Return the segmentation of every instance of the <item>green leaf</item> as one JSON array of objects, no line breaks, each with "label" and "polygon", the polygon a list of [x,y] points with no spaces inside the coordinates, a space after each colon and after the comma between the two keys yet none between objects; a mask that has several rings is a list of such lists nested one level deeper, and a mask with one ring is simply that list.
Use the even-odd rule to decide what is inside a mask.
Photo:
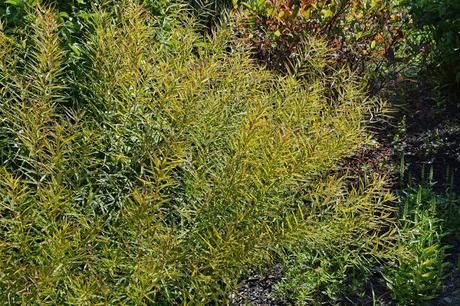
[{"label": "green leaf", "polygon": [[371,8],[373,9],[377,7],[380,3],[380,0],[372,0],[371,3]]},{"label": "green leaf", "polygon": [[326,18],[328,18],[332,16],[333,16],[333,12],[329,9],[325,10],[323,10],[321,11],[322,15]]},{"label": "green leaf", "polygon": [[79,57],[81,56],[81,52],[80,51],[77,43],[73,43],[75,44],[70,44],[68,45],[71,49],[74,55],[74,56]]}]

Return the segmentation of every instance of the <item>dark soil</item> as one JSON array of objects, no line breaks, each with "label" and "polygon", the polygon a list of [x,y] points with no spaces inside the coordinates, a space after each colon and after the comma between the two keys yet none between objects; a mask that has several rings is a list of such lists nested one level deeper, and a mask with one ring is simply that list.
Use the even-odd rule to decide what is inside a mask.
[{"label": "dark soil", "polygon": [[257,272],[253,272],[249,277],[244,280],[239,284],[236,292],[231,295],[231,305],[249,305],[260,306],[277,305],[282,306],[287,305],[291,305],[293,304],[279,298],[275,294],[275,286],[278,281],[280,281],[283,275],[283,266],[278,263],[271,268],[261,273]]}]

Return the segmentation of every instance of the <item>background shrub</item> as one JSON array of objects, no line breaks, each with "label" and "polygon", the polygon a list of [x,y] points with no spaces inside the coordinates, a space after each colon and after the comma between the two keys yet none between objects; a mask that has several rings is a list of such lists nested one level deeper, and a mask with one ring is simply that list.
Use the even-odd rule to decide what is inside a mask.
[{"label": "background shrub", "polygon": [[330,64],[337,65],[345,63],[359,70],[369,72],[371,68],[378,72],[385,61],[393,63],[395,59],[395,54],[403,37],[403,28],[406,18],[404,11],[395,1],[355,1],[350,0],[316,1],[305,0],[297,1],[276,0],[272,1],[258,0],[241,1],[242,6],[246,8],[243,12],[249,22],[243,26],[243,34],[254,46],[260,58],[269,61],[270,65],[282,70],[288,59],[294,57],[298,51],[299,42],[305,37],[315,35],[322,36],[334,52]]},{"label": "background shrub", "polygon": [[436,73],[441,81],[441,86],[447,86],[457,88],[458,93],[460,81],[460,2],[453,0],[443,0],[431,1],[420,0],[416,1],[402,1],[407,6],[417,30],[415,35],[418,42],[424,45],[425,52],[428,56],[427,60],[430,65],[426,67],[428,74]]}]

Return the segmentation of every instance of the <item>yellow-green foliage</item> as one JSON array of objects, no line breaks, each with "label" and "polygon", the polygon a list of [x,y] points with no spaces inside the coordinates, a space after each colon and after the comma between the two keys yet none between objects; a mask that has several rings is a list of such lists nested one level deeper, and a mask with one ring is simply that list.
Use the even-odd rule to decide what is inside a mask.
[{"label": "yellow-green foliage", "polygon": [[69,56],[60,46],[59,25],[49,9],[37,8],[25,46],[0,33],[0,201],[0,300],[8,303],[93,304],[192,303],[223,302],[248,268],[270,262],[274,255],[295,244],[317,249],[319,254],[350,251],[349,267],[361,269],[364,261],[385,259],[398,252],[391,246],[395,237],[387,193],[380,178],[376,178],[351,191],[342,178],[330,177],[341,161],[370,139],[366,131],[366,120],[376,103],[366,98],[358,81],[347,71],[339,71],[331,78],[318,73],[304,85],[291,76],[280,77],[252,64],[247,52],[222,29],[205,39],[186,26],[175,28],[172,34],[163,33],[161,26],[141,7],[124,0],[115,10],[95,12],[90,33],[83,44],[81,57],[74,66],[67,63]]}]

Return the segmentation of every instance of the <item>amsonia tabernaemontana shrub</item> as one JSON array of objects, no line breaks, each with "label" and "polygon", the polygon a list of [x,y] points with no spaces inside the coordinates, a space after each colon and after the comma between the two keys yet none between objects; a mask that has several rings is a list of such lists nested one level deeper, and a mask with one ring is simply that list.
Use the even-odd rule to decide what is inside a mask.
[{"label": "amsonia tabernaemontana shrub", "polygon": [[315,256],[332,256],[340,250],[342,272],[365,271],[367,266],[402,256],[404,252],[395,247],[394,213],[384,181],[377,177],[353,184],[336,174],[341,161],[371,140],[365,125],[379,104],[363,94],[362,85],[346,68],[326,77],[319,69],[303,83],[292,76],[280,77],[253,63],[247,51],[222,28],[206,38],[193,31],[186,18],[167,31],[142,7],[127,0],[114,7],[97,6],[91,14],[77,54],[68,49],[60,35],[61,24],[52,10],[40,6],[28,14],[25,35],[12,37],[0,32],[0,301],[13,304],[202,304],[225,301],[249,268],[271,263],[275,257],[295,249],[315,249]]}]

